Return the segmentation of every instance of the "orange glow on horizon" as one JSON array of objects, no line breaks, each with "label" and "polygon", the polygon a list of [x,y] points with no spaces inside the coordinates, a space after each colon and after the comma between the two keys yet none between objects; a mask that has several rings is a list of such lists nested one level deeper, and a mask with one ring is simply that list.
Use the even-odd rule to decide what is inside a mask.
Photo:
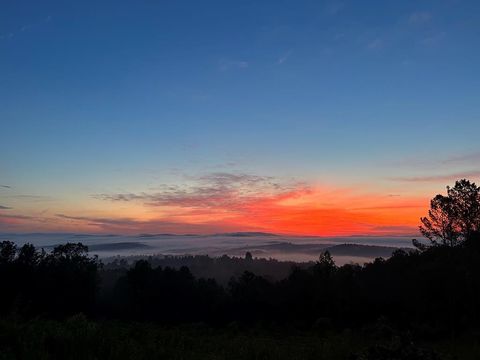
[{"label": "orange glow on horizon", "polygon": [[419,218],[425,215],[429,202],[428,198],[417,196],[403,196],[363,192],[354,188],[339,188],[324,186],[309,187],[297,186],[296,188],[275,192],[256,192],[247,196],[239,195],[229,195],[228,201],[205,198],[206,205],[196,199],[192,201],[185,200],[180,204],[155,205],[136,202],[107,202],[98,200],[89,206],[96,211],[85,210],[73,212],[71,208],[68,214],[58,214],[38,220],[33,216],[4,217],[0,220],[5,224],[20,227],[25,230],[91,232],[136,234],[141,233],[195,233],[204,234],[235,231],[261,231],[282,234],[315,236],[384,235],[414,235],[418,233]]}]

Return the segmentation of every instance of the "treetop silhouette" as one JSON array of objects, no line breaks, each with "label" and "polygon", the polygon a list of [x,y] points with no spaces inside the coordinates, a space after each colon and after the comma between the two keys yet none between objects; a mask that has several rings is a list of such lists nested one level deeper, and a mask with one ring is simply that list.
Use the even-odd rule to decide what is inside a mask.
[{"label": "treetop silhouette", "polygon": [[[475,233],[480,230],[480,188],[473,182],[466,179],[455,181],[454,187],[447,186],[447,196],[439,194],[430,201],[430,209],[427,216],[420,219],[422,224],[419,228],[423,236],[430,240],[431,246],[448,246],[453,247],[461,244]],[[413,243],[417,248],[424,250],[427,246],[420,243],[414,239]]]}]

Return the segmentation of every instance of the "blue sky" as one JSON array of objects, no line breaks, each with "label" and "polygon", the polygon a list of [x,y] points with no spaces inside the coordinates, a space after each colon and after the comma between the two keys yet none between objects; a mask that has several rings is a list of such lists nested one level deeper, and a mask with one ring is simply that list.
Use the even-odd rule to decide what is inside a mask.
[{"label": "blue sky", "polygon": [[21,215],[30,217],[36,206],[19,200],[18,196],[32,194],[56,199],[55,205],[41,207],[82,212],[100,211],[101,205],[91,203],[92,194],[114,192],[145,192],[167,183],[191,185],[193,177],[216,172],[270,176],[286,181],[399,190],[402,186],[409,194],[440,191],[451,179],[466,174],[479,179],[480,85],[479,67],[480,2],[449,0],[443,1],[191,1],[3,1],[0,9],[0,183],[12,187],[1,201]]}]

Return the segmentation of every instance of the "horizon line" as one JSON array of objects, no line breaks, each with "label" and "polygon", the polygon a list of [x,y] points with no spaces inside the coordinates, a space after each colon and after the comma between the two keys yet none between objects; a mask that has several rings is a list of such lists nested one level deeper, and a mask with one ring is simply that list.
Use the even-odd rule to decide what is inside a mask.
[{"label": "horizon line", "polygon": [[117,236],[146,237],[165,236],[196,236],[200,237],[219,236],[225,236],[240,237],[249,235],[253,237],[258,236],[296,237],[325,238],[357,238],[368,237],[372,238],[389,237],[402,237],[423,238],[422,234],[390,234],[386,235],[372,234],[333,235],[316,235],[294,234],[247,231],[202,234],[196,233],[139,233],[135,234],[107,233],[68,232],[56,231],[44,232],[35,231],[31,232],[0,232],[0,235],[62,235],[85,236],[100,236],[98,237]]}]

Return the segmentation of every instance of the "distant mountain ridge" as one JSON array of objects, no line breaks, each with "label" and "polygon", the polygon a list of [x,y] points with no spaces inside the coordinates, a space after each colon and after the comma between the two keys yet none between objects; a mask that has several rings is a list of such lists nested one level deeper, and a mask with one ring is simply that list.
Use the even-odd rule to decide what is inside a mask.
[{"label": "distant mountain ridge", "polygon": [[213,236],[222,236],[241,237],[255,237],[259,236],[266,237],[278,237],[279,235],[273,233],[261,232],[231,232],[229,233],[221,233],[210,235]]}]

